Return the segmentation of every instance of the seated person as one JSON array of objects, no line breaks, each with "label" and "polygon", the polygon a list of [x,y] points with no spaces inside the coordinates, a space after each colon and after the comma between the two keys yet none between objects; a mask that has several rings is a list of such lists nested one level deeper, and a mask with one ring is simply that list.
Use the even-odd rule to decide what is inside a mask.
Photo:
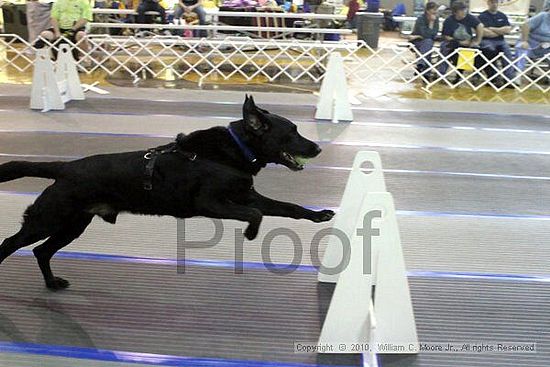
[{"label": "seated person", "polygon": [[[479,15],[479,19],[484,26],[483,37],[480,46],[481,50],[488,60],[491,60],[498,56],[499,53],[503,53],[505,57],[500,59],[505,70],[504,73],[508,80],[512,80],[514,76],[513,68],[506,68],[509,64],[508,60],[512,61],[512,55],[511,50],[507,42],[505,41],[504,36],[510,33],[512,28],[506,15],[498,10],[499,0],[487,0],[488,9]],[[497,71],[492,64],[484,67],[483,70],[489,78],[493,77]]]},{"label": "seated person", "polygon": [[[452,54],[458,47],[465,47],[474,48],[480,45],[483,33],[483,26],[477,18],[467,12],[467,6],[463,3],[459,1],[453,3],[451,7],[452,13],[444,22],[442,31],[443,39],[440,47],[442,56],[446,56]],[[448,66],[448,62],[442,62],[438,67],[438,71],[442,74],[446,73]],[[453,64],[456,64],[459,55],[455,53],[448,61]],[[473,36],[474,30],[476,37]]]},{"label": "seated person", "polygon": [[28,41],[33,44],[43,31],[51,27],[51,9],[52,5],[51,2],[46,3],[45,1],[26,1],[26,12],[27,28],[29,36]]},{"label": "seated person", "polygon": [[142,0],[137,9],[138,15],[137,19],[138,23],[142,24],[146,24],[151,23],[151,20],[148,21],[147,15],[144,13],[151,11],[158,12],[160,16],[161,21],[162,25],[167,23],[165,9],[159,4],[159,0]]},{"label": "seated person", "polygon": [[[416,19],[413,30],[409,39],[416,49],[415,56],[424,56],[424,59],[419,60],[416,66],[417,71],[420,75],[422,73],[427,69],[428,69],[431,56],[431,51],[434,45],[434,41],[439,31],[438,6],[435,2],[430,1],[426,5],[424,13]],[[428,73],[423,75],[426,79],[430,79],[430,74]]]},{"label": "seated person", "polygon": [[357,19],[356,15],[360,7],[359,1],[355,0],[346,0],[344,3],[348,8],[346,23],[347,28],[352,29],[356,29],[357,27]]},{"label": "seated person", "polygon": [[[206,13],[202,5],[202,0],[179,0],[179,1],[174,10],[174,18],[182,18],[184,14],[192,12],[198,16],[199,20],[199,25],[206,25]],[[197,35],[200,37],[207,37],[207,30],[200,30]]]},{"label": "seated person", "polygon": [[520,70],[524,70],[526,65],[526,56],[532,59],[540,58],[550,53],[550,1],[547,1],[545,5],[544,10],[524,23],[522,27],[521,38],[516,45],[516,55],[517,59],[516,64]]},{"label": "seated person", "polygon": [[[42,32],[40,36],[52,42],[60,38],[62,35],[66,37],[72,42],[78,45],[81,50],[85,52],[89,51],[89,45],[86,38],[85,27],[88,21],[93,20],[91,7],[88,0],[58,0],[53,3],[51,14],[51,23],[52,27]],[[45,45],[40,39],[35,43],[35,47],[40,48]]]}]

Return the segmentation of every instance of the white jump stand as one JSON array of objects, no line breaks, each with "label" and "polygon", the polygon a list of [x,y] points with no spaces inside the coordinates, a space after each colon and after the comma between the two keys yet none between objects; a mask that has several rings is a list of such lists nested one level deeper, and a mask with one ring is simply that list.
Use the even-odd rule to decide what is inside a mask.
[{"label": "white jump stand", "polygon": [[[335,217],[333,228],[343,232],[350,241],[355,235],[357,218],[361,217],[359,211],[360,211],[363,197],[366,192],[385,192],[386,189],[380,157],[378,153],[374,151],[361,151],[356,154],[350,175],[347,182],[337,215]],[[340,273],[331,274],[330,269],[334,269],[340,263],[342,256],[342,245],[337,237],[331,236],[325,252],[321,270],[318,275],[318,281],[323,282],[337,283]],[[373,167],[366,167],[363,166],[369,163]],[[365,171],[371,168],[373,171]]]},{"label": "white jump stand", "polygon": [[59,48],[57,60],[56,64],[51,60],[49,49],[45,48],[37,50],[33,74],[30,107],[32,109],[41,109],[43,113],[50,110],[63,110],[67,102],[71,100],[83,100],[85,99],[74,59],[72,55],[70,47],[66,44],[62,44]]},{"label": "white jump stand", "polygon": [[[418,339],[401,243],[393,199],[390,193],[386,192],[380,159],[377,152],[359,152],[356,157],[335,222],[335,227],[350,236],[351,251],[348,264],[339,275],[324,275],[321,270],[318,279],[322,282],[337,282],[319,340],[320,344],[329,344],[337,346],[341,344],[370,346],[367,350],[341,350],[337,348],[331,352],[345,353],[398,354],[418,354]],[[337,266],[343,257],[342,246],[337,239],[328,245],[322,265],[330,268]],[[363,173],[360,168],[367,160],[374,165],[373,173]]]},{"label": "white jump stand", "polygon": [[316,108],[315,119],[330,120],[336,123],[340,121],[353,121],[353,115],[349,99],[347,81],[342,57],[339,52],[332,52],[329,58],[326,72],[322,82],[318,103]]}]

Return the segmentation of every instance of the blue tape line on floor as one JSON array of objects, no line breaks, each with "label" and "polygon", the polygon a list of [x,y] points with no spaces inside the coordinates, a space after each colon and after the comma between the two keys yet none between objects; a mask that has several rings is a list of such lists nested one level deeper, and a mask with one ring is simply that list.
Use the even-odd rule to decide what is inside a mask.
[{"label": "blue tape line on floor", "polygon": [[311,367],[318,366],[327,367],[329,366],[298,363],[288,363],[272,361],[236,360],[237,359],[204,358],[177,356],[108,350],[67,346],[60,346],[24,343],[0,342],[0,353],[12,353],[83,359],[108,362],[143,364],[162,366],[210,367]]},{"label": "blue tape line on floor", "polygon": [[[544,276],[521,274],[507,274],[468,272],[438,271],[426,271],[418,270],[406,272],[409,277],[450,278],[455,278],[485,280],[519,281],[528,282],[550,282],[550,276]],[[183,260],[156,258],[148,258],[118,255],[61,251],[54,256],[57,258],[79,260],[118,262],[141,264],[177,266],[178,262]],[[185,266],[192,266],[226,268],[232,269],[236,266],[233,260],[217,260],[185,259]],[[243,269],[256,270],[267,270],[267,268],[263,263],[255,262],[242,262]],[[317,272],[317,268],[311,265],[300,265],[296,267],[296,271],[307,272]],[[31,250],[18,250],[15,255],[22,256],[34,256]],[[271,266],[277,269],[285,269],[289,267],[289,264],[272,263]]]}]

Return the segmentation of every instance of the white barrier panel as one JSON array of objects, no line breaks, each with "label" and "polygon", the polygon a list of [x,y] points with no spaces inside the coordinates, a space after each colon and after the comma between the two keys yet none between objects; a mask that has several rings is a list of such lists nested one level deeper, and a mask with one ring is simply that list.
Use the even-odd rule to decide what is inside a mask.
[{"label": "white barrier panel", "polygon": [[71,100],[83,100],[85,99],[76,67],[69,45],[63,44],[59,48],[57,61],[55,65],[51,59],[49,49],[45,48],[37,50],[34,66],[31,94],[30,109],[40,109],[44,112],[51,110],[63,110],[67,102]]},{"label": "white barrier panel", "polygon": [[348,94],[348,89],[345,70],[342,55],[338,52],[332,52],[328,62],[327,70],[321,85],[319,100],[316,108],[315,119],[333,120],[333,122],[344,121],[354,121]]},{"label": "white barrier panel", "polygon": [[[366,192],[385,192],[386,190],[381,161],[379,154],[374,151],[361,151],[356,154],[351,172],[348,179],[338,212],[336,215],[333,228],[342,232],[350,240],[355,237],[356,223],[361,207],[361,200]],[[335,269],[342,260],[343,252],[341,240],[334,236],[330,236],[328,244],[323,258],[321,270],[318,276],[319,282],[324,282],[337,283],[339,274],[330,274],[330,269]],[[363,167],[366,163],[370,163],[372,166],[372,172],[363,171],[368,167]]]},{"label": "white barrier panel", "polygon": [[[386,192],[369,192],[364,195],[358,217],[355,222],[355,228],[363,231],[361,235],[355,235],[351,242],[351,254],[349,264],[342,272],[335,289],[319,339],[319,344],[339,345],[343,343],[349,345],[358,344],[371,346],[373,352],[380,354],[418,354],[418,339],[403,255],[393,200],[391,194]],[[372,293],[373,279],[377,280],[374,297]],[[365,261],[371,261],[371,269],[365,268]],[[366,244],[367,236],[370,240],[370,249]],[[376,215],[379,210],[380,218]],[[344,353],[351,353],[348,349]]]}]

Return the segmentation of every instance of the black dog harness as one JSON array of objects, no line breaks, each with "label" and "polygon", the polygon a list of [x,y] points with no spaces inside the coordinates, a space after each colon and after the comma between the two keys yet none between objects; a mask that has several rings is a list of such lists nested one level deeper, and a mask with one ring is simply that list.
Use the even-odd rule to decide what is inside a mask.
[{"label": "black dog harness", "polygon": [[179,148],[177,143],[172,143],[167,146],[165,146],[158,148],[153,148],[148,150],[144,157],[147,162],[145,167],[144,180],[143,184],[146,191],[151,191],[153,187],[152,182],[154,171],[155,166],[158,156],[161,155],[171,153],[177,153],[181,154],[185,157],[191,161],[195,160],[197,156],[196,153],[181,151]]}]

